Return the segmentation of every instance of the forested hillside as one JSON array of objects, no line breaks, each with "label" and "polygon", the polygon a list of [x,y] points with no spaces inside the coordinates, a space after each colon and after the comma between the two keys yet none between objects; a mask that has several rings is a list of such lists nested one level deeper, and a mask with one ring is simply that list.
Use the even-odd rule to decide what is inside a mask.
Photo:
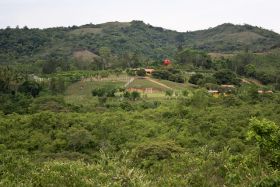
[{"label": "forested hillside", "polygon": [[247,50],[254,52],[260,52],[268,50],[280,43],[280,35],[271,31],[248,25],[241,25],[225,24],[212,28],[206,30],[182,33],[148,25],[140,21],[133,21],[129,23],[114,22],[96,25],[91,24],[79,26],[52,28],[40,30],[38,29],[29,29],[26,27],[22,29],[17,28],[15,29],[8,28],[0,30],[0,63],[24,62],[29,63],[53,53],[58,53],[65,58],[70,56],[74,51],[87,50],[98,55],[101,47],[109,48],[113,54],[125,56],[130,53],[147,58],[151,58],[157,60],[174,55],[178,47],[187,47],[202,50],[209,52],[224,52],[229,53]]}]

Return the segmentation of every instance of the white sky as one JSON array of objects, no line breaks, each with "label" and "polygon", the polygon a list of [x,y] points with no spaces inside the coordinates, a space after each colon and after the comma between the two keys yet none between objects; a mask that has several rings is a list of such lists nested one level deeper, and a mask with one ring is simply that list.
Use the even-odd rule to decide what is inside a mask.
[{"label": "white sky", "polygon": [[80,25],[90,23],[96,24],[111,21],[120,21],[125,22],[135,20],[141,20],[152,25],[179,31],[190,31],[209,28],[225,23],[243,24],[245,23],[263,27],[274,31],[280,33],[280,0],[0,0],[0,28],[4,28],[8,26],[15,27],[16,25],[23,26],[44,28],[48,27]]}]

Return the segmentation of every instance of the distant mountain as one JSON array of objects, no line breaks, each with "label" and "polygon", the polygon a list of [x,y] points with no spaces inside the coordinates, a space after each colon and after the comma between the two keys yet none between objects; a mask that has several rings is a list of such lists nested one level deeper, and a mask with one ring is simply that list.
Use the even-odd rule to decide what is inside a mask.
[{"label": "distant mountain", "polygon": [[249,25],[236,25],[228,23],[227,24],[223,24],[216,27],[205,30],[192,32],[184,34],[187,42],[188,40],[190,44],[188,46],[212,52],[234,52],[246,49],[250,50],[254,52],[260,52],[271,49],[275,45],[279,44],[280,40],[280,34],[262,28],[256,27]]},{"label": "distant mountain", "polygon": [[167,57],[172,57],[175,53],[178,47],[186,47],[203,50],[209,52],[213,52],[230,53],[245,50],[250,50],[254,52],[260,52],[268,50],[280,44],[280,35],[274,32],[261,28],[248,25],[235,25],[227,23],[210,29],[191,32],[178,32],[148,25],[141,21],[133,21],[128,23],[112,22],[97,25],[89,24],[81,26],[63,27],[40,29],[17,28],[13,29],[9,28],[0,30],[0,63],[14,61],[21,62],[25,62],[29,60],[41,58],[53,53],[63,56],[72,56],[77,51],[86,50],[98,55],[100,47],[109,47],[113,53],[118,55],[128,53],[136,53],[152,59],[161,59]]}]

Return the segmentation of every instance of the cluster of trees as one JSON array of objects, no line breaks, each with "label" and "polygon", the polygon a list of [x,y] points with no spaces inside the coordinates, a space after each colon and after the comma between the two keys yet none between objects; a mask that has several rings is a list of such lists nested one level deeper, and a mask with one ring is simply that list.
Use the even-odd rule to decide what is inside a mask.
[{"label": "cluster of trees", "polygon": [[123,95],[123,97],[134,101],[140,98],[141,94],[139,92],[135,91],[130,92],[126,91],[125,91]]},{"label": "cluster of trees", "polygon": [[177,63],[185,66],[189,66],[191,65],[197,68],[201,68],[210,69],[212,66],[212,61],[209,55],[205,52],[200,51],[196,50],[192,50],[192,49],[187,48],[185,49],[178,49],[177,53],[175,56]]},{"label": "cluster of trees", "polygon": [[[70,78],[67,82],[66,79],[62,77],[53,77],[48,79],[46,78],[34,78],[33,75],[29,75],[25,72],[22,72],[19,68],[8,66],[0,66],[0,103],[1,101],[0,110],[5,114],[10,114],[14,112],[22,114],[35,112],[32,108],[39,106],[43,107],[43,103],[36,103],[38,98],[42,92],[45,94],[50,95],[62,94],[65,91],[67,84],[71,83]],[[51,97],[49,101],[48,98],[46,102],[51,102],[61,105],[68,107],[63,101],[56,100],[55,102],[51,101]],[[54,105],[54,110],[58,109]]]},{"label": "cluster of trees", "polygon": [[209,74],[204,75],[204,74],[199,73],[192,75],[189,79],[189,83],[193,84],[198,85],[204,86],[210,83],[211,84],[215,84],[219,85],[226,84],[240,85],[240,79],[238,79],[235,73],[230,70],[226,69],[221,69],[223,70],[220,70],[211,75]]},{"label": "cluster of trees", "polygon": [[[141,97],[140,93],[136,91],[129,92],[124,89],[126,88],[120,88],[113,86],[106,86],[104,87],[99,87],[92,90],[92,96],[97,97],[99,101],[99,102],[103,107],[106,102],[108,98],[110,98],[115,97],[117,92],[119,93],[121,97],[134,101],[135,101]],[[124,104],[128,104],[126,103],[121,103]],[[123,108],[123,106],[120,107]]]},{"label": "cluster of trees", "polygon": [[180,83],[184,83],[185,82],[185,78],[181,71],[177,69],[171,68],[167,68],[169,69],[163,69],[154,71],[152,74],[153,77],[159,79],[167,80]]},{"label": "cluster of trees", "polygon": [[274,50],[269,53],[265,54],[254,54],[247,51],[248,52],[243,52],[233,56],[234,57],[219,59],[221,60],[216,60],[214,63],[214,69],[218,70],[221,69],[228,69],[234,72],[238,75],[247,77],[255,79],[266,85],[273,85],[275,89],[279,90],[279,81],[280,79],[278,70],[279,64],[280,54],[279,50]]},{"label": "cluster of trees", "polygon": [[101,88],[97,88],[92,90],[92,94],[93,96],[104,97],[114,97],[116,92],[118,91],[118,89],[114,87],[99,87]]}]

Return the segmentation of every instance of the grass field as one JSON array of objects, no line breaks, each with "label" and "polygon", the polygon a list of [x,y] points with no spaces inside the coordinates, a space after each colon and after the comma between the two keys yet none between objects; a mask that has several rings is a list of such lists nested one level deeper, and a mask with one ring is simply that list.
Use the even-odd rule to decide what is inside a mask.
[{"label": "grass field", "polygon": [[95,81],[81,82],[82,81],[75,83],[69,86],[66,91],[66,95],[72,95],[79,96],[77,95],[91,96],[91,91],[95,88],[108,86],[121,87],[124,85],[124,82],[116,81]]},{"label": "grass field", "polygon": [[140,89],[151,88],[161,91],[165,91],[168,89],[158,84],[152,82],[146,79],[135,79],[132,83],[128,85],[128,88],[138,88]]},{"label": "grass field", "polygon": [[[93,97],[91,93],[94,88],[109,86],[110,87],[123,87],[126,83],[124,78],[120,77],[115,77],[110,77],[104,80],[85,81],[81,81],[74,83],[68,87],[65,93],[65,101],[70,104],[78,105],[82,105],[89,110],[93,106],[99,103],[97,97]],[[147,100],[152,99],[167,99],[165,92],[169,87],[175,92],[179,93],[185,89],[191,89],[187,83],[177,83],[166,80],[150,79],[152,80],[146,79],[136,79],[130,84],[129,84],[127,88],[140,88],[138,89],[152,88],[159,91],[152,93],[141,93],[142,98],[146,98]],[[108,101],[114,102],[114,98],[109,98]],[[158,82],[158,84],[152,81]]]},{"label": "grass field", "polygon": [[170,87],[175,90],[180,90],[189,89],[189,87],[187,83],[178,83],[166,80],[160,80],[156,79],[156,81],[158,81],[160,83],[164,84],[169,87]]},{"label": "grass field", "polygon": [[96,105],[98,102],[97,98],[92,96],[91,91],[95,88],[109,86],[122,87],[124,84],[124,82],[118,81],[92,81],[84,82],[80,81],[73,84],[68,87],[65,93],[65,101],[68,103],[76,105],[82,105],[86,108],[89,108]]}]

